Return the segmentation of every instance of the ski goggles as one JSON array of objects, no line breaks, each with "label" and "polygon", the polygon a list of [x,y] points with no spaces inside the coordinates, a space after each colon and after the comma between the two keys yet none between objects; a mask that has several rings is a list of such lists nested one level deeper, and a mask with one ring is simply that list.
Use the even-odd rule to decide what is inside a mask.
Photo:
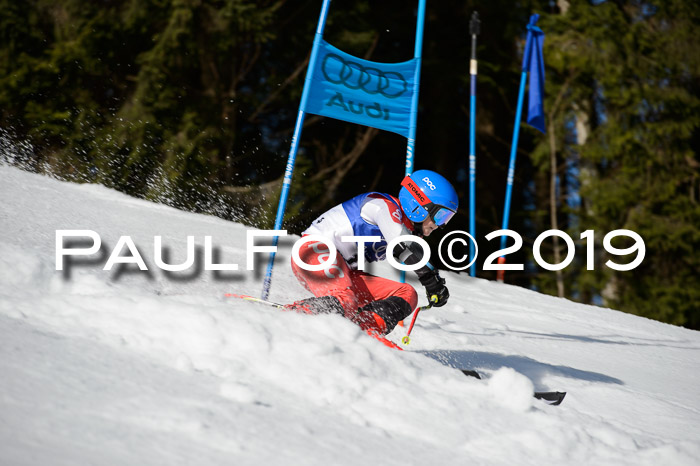
[{"label": "ski goggles", "polygon": [[449,221],[455,214],[455,211],[441,205],[430,202],[429,204],[423,207],[427,210],[430,217],[433,221],[438,227],[442,227],[446,225]]},{"label": "ski goggles", "polygon": [[410,176],[406,176],[400,185],[408,190],[421,207],[422,207],[427,211],[429,216],[438,227],[442,227],[446,225],[456,212],[444,206],[432,202],[421,188],[417,186]]}]

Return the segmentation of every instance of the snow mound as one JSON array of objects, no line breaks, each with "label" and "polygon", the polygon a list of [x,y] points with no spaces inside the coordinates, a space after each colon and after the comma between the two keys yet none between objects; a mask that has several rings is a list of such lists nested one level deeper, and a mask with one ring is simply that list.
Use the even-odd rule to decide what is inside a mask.
[{"label": "snow mound", "polygon": [[491,377],[488,382],[489,390],[493,398],[501,403],[510,410],[523,412],[533,407],[533,399],[534,385],[528,378],[511,368],[504,367],[497,370]]}]

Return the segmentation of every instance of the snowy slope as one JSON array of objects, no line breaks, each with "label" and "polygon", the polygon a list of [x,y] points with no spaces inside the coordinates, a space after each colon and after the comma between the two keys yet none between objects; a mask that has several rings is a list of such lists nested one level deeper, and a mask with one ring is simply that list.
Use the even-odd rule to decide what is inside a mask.
[{"label": "snowy slope", "polygon": [[[447,307],[421,313],[406,352],[387,349],[338,316],[302,316],[224,298],[226,291],[259,295],[265,255],[254,273],[246,270],[246,227],[208,216],[191,214],[128,197],[100,186],[68,184],[0,165],[0,387],[0,465],[107,464],[289,464],[293,465],[520,464],[700,464],[700,333],[610,310],[581,305],[514,287],[456,274],[445,274],[452,297]],[[102,237],[101,253],[74,261],[64,272],[55,270],[55,230],[92,229]],[[288,264],[293,238],[282,241],[273,281],[272,300],[286,303],[309,295],[291,275]],[[195,235],[199,265],[184,272],[165,273],[154,266],[153,237],[161,234],[169,263],[181,263],[186,257],[186,236]],[[150,269],[146,273],[133,266],[101,270],[120,236],[130,235]],[[204,235],[212,236],[219,263],[239,263],[240,271],[202,271]],[[563,405],[554,408],[530,397],[532,390],[565,390],[569,393]],[[463,376],[452,367],[476,369],[489,377],[485,382]],[[390,277],[396,273],[384,265],[373,271]],[[405,330],[399,328],[389,336],[398,343]]]}]

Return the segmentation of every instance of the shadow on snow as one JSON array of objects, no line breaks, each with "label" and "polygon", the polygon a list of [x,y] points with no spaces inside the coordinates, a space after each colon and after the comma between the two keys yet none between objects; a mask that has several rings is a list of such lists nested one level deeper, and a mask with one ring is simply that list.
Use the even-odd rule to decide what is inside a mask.
[{"label": "shadow on snow", "polygon": [[426,351],[421,353],[447,366],[459,369],[494,371],[502,367],[509,367],[526,376],[533,382],[536,390],[545,389],[543,382],[544,377],[553,375],[588,381],[625,385],[621,380],[604,374],[576,369],[571,367],[540,362],[528,357],[523,356],[473,351],[465,351],[440,350],[436,351]]}]

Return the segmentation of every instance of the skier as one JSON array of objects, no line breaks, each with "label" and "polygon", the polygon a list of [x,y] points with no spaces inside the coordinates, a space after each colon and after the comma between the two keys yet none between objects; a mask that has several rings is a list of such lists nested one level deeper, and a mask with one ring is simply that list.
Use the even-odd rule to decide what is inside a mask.
[{"label": "skier", "polygon": [[[315,271],[305,270],[292,258],[292,269],[299,282],[316,296],[284,306],[288,309],[312,314],[325,313],[339,313],[359,325],[363,330],[380,335],[386,335],[402,320],[408,317],[418,305],[417,291],[409,284],[375,276],[358,270],[358,241],[343,242],[343,236],[373,236],[379,239],[364,244],[364,259],[369,262],[385,260],[387,242],[404,235],[429,236],[434,230],[445,225],[458,210],[458,197],[452,185],[442,176],[430,170],[419,170],[404,179],[397,199],[388,194],[374,192],[364,193],[330,209],[315,220],[301,236],[318,235],[337,248],[336,261],[323,270]],[[437,307],[445,305],[449,297],[449,292],[438,272],[428,264],[415,270],[429,300]],[[311,239],[301,244],[298,259],[309,265],[318,265],[329,257],[330,251],[325,243]],[[423,248],[414,241],[399,242],[393,250],[394,259],[407,265],[418,264],[423,257]]]}]

